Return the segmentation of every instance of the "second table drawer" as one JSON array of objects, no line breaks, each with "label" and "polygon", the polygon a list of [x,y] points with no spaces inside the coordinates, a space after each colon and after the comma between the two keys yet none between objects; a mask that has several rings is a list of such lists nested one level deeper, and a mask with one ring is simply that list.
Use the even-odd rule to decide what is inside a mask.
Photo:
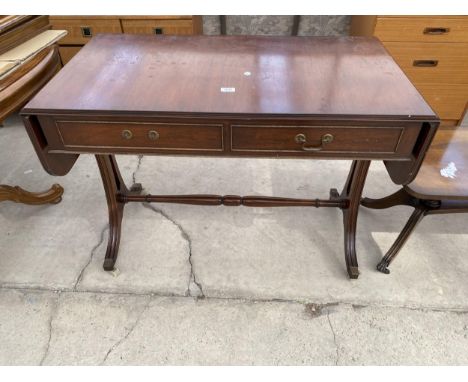
[{"label": "second table drawer", "polygon": [[193,34],[193,23],[191,19],[185,20],[149,20],[127,19],[123,19],[122,24],[123,32],[129,34],[152,34],[185,35],[189,35]]},{"label": "second table drawer", "polygon": [[115,18],[104,19],[88,18],[76,18],[72,19],[66,18],[62,19],[54,18],[51,21],[52,25],[52,29],[63,29],[68,31],[68,33],[64,38],[60,40],[60,45],[75,44],[85,44],[94,36],[99,33],[122,33],[122,31],[119,19]]},{"label": "second table drawer", "polygon": [[413,83],[468,83],[468,43],[428,43],[396,42],[389,42],[384,43],[385,47],[400,66]]},{"label": "second table drawer", "polygon": [[108,148],[127,149],[147,149],[181,151],[223,151],[223,124],[194,124],[172,123],[153,123],[103,122],[59,121],[56,125],[64,147],[71,149],[104,149]]},{"label": "second table drawer", "polygon": [[[341,127],[315,126],[265,126],[243,125],[231,125],[232,141],[232,151],[299,152],[310,153],[314,152],[351,154],[356,153],[402,154],[406,155],[410,153],[417,135],[417,129],[410,129],[406,131],[404,127],[365,127],[345,126]],[[406,139],[401,139],[405,131],[408,133]]]}]

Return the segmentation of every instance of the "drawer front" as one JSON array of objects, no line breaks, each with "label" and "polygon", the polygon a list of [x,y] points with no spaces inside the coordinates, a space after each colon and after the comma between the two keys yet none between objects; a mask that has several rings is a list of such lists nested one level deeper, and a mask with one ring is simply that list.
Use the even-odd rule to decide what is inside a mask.
[{"label": "drawer front", "polygon": [[374,34],[383,42],[398,41],[429,42],[468,42],[468,17],[378,17],[376,23]]},{"label": "drawer front", "polygon": [[106,123],[99,121],[82,122],[78,121],[56,121],[57,129],[64,148],[81,150],[92,149],[96,150],[110,148],[125,150],[126,149],[138,149],[160,151],[170,150],[175,151],[223,151],[223,124],[188,124],[176,123],[112,122]]},{"label": "drawer front", "polygon": [[468,43],[432,43],[388,42],[383,44],[413,83],[468,83]]},{"label": "drawer front", "polygon": [[181,35],[189,35],[193,34],[193,25],[192,20],[135,20],[123,19],[122,24],[123,32],[129,34],[158,34]]},{"label": "drawer front", "polygon": [[71,47],[59,46],[59,51],[62,63],[64,65],[70,61],[72,57],[78,53],[81,48],[80,46],[78,47],[74,47],[76,46]]},{"label": "drawer front", "polygon": [[122,31],[119,19],[89,19],[84,18],[80,19],[52,19],[52,29],[64,30],[62,29],[68,30],[68,35],[60,40],[60,45],[74,44],[81,45],[85,44],[95,35],[99,33],[121,33]]},{"label": "drawer front", "polygon": [[410,155],[419,129],[407,129],[403,127],[357,127],[351,126],[347,127],[307,126],[265,126],[243,125],[231,125],[231,151],[250,151],[288,153],[335,153],[348,154],[352,155],[357,153],[366,154],[389,154]]},{"label": "drawer front", "polygon": [[465,84],[445,84],[429,83],[425,84],[415,83],[415,87],[418,89],[425,99],[438,115],[440,119],[449,120],[457,120],[461,118],[466,106],[468,102],[468,86]]}]

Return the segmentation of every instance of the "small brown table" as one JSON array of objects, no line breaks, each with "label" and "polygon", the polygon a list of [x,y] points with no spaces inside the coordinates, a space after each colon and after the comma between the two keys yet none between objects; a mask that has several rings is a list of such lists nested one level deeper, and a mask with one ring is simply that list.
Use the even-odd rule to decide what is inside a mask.
[{"label": "small brown table", "polygon": [[[383,160],[393,181],[398,184],[407,184],[414,178],[439,123],[438,118],[376,38],[344,37],[184,36],[99,35],[91,40],[22,111],[25,125],[44,168],[52,175],[66,175],[80,154],[95,153],[104,185],[109,209],[110,233],[103,269],[112,270],[117,257],[124,206],[128,202],[150,202],[212,205],[278,207],[296,206],[337,207],[343,211],[346,268],[351,279],[359,275],[355,246],[356,223],[363,186],[371,160]],[[248,157],[353,159],[349,176],[341,193],[331,189],[329,199],[302,199],[256,196],[214,195],[141,195],[139,186],[128,191],[121,177],[113,154],[185,155],[223,157]]]}]

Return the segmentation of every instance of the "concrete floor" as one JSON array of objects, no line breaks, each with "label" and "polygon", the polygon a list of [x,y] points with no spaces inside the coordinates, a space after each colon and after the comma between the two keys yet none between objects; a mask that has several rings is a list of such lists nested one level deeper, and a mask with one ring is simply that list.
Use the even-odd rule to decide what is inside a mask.
[{"label": "concrete floor", "polygon": [[[357,245],[361,276],[357,281],[346,278],[342,244],[341,212],[337,209],[293,208],[271,209],[131,204],[126,206],[117,272],[112,275],[101,270],[107,242],[107,206],[94,157],[82,155],[68,176],[57,178],[44,173],[19,118],[13,116],[0,131],[0,183],[20,186],[32,191],[41,191],[58,181],[65,189],[63,200],[59,205],[29,206],[8,202],[0,203],[0,365],[96,365],[100,364],[159,365],[281,365],[420,365],[443,364],[468,364],[468,256],[467,215],[429,216],[421,224],[391,268],[390,276],[376,272],[376,263],[395,238],[412,211],[404,206],[382,211],[360,210]],[[329,187],[342,187],[350,163],[345,161],[263,160],[118,156],[122,172],[128,184],[139,182],[152,193],[186,193],[257,194],[305,197],[327,197]],[[364,194],[373,197],[383,196],[399,188],[391,183],[381,162],[372,164]]]}]

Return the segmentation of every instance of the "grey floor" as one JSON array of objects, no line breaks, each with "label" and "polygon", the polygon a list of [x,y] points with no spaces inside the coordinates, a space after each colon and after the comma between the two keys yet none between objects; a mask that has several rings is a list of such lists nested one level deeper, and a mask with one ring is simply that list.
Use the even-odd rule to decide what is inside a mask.
[{"label": "grey floor", "polygon": [[[293,365],[468,364],[468,239],[466,214],[426,217],[386,276],[374,270],[377,262],[396,237],[411,212],[406,206],[383,211],[360,210],[357,244],[361,275],[357,281],[346,278],[342,246],[341,212],[337,209],[293,208],[271,209],[131,204],[126,207],[117,270],[113,275],[102,270],[108,230],[106,202],[94,157],[82,155],[69,175],[60,178],[47,175],[40,165],[19,118],[13,116],[0,131],[0,183],[21,186],[32,191],[41,191],[58,181],[65,189],[63,200],[59,205],[29,206],[4,201],[0,206],[0,365],[81,365],[112,364]],[[127,183],[139,182],[152,193],[184,193],[257,194],[305,197],[327,197],[329,187],[341,187],[347,175],[349,161],[261,160],[118,156],[118,160]],[[372,163],[365,191],[366,196],[379,197],[396,190],[381,163]]]}]

